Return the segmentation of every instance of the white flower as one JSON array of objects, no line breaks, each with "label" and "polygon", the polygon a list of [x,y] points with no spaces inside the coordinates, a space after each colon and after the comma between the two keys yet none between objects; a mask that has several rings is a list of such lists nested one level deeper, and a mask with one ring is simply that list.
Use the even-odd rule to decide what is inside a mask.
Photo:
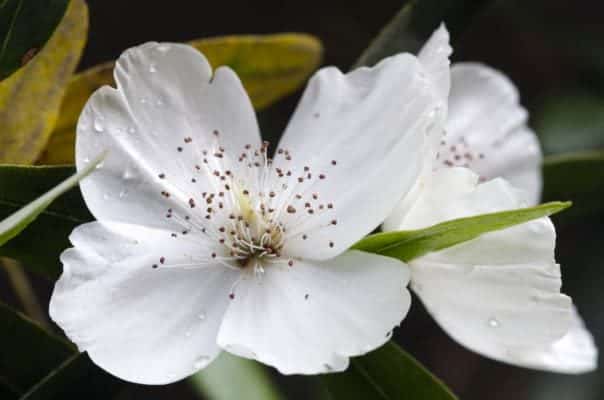
[{"label": "white flower", "polygon": [[[411,287],[441,327],[458,342],[468,348],[491,358],[516,365],[565,373],[578,373],[593,370],[597,363],[597,351],[592,338],[575,310],[569,297],[560,293],[561,281],[560,267],[555,260],[555,229],[548,217],[485,235],[471,241],[411,261]],[[524,207],[538,202],[541,188],[541,154],[536,136],[526,125],[527,113],[519,104],[517,91],[511,82],[499,72],[478,64],[457,64],[451,70],[451,86],[445,137],[427,147],[422,175],[412,190],[383,225],[385,230],[418,229],[451,219]],[[441,48],[450,51],[447,34],[441,29],[430,40],[420,54],[422,61]],[[441,79],[442,92],[446,92],[449,84],[447,79]],[[517,190],[498,175],[506,178],[523,190]],[[448,65],[440,64],[438,71],[448,70]]]},{"label": "white flower", "polygon": [[125,51],[115,66],[117,89],[103,87],[90,98],[78,123],[76,157],[79,170],[104,149],[109,153],[103,164],[81,184],[84,200],[98,221],[77,227],[70,238],[74,246],[62,253],[63,274],[55,287],[50,306],[51,316],[82,351],[87,351],[95,364],[128,381],[152,384],[170,383],[193,373],[210,363],[222,349],[275,366],[283,373],[312,374],[346,369],[349,357],[362,354],[382,345],[409,310],[408,267],[399,260],[346,249],[379,225],[418,178],[425,135],[442,131],[442,99],[425,67],[412,55],[402,54],[384,60],[373,68],[361,68],[345,75],[335,68],[323,68],[311,79],[300,104],[286,130],[272,161],[267,158],[267,145],[262,143],[252,106],[237,76],[228,68],[218,68],[213,74],[207,60],[190,46],[150,43]]}]

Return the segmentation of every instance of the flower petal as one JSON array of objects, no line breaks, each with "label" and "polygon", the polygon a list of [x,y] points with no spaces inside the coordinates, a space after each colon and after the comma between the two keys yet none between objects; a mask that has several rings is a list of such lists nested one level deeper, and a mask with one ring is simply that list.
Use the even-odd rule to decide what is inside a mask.
[{"label": "flower petal", "polygon": [[[104,150],[109,151],[105,161],[81,186],[86,203],[97,219],[139,224],[163,228],[176,225],[177,220],[163,218],[168,208],[187,210],[189,198],[205,191],[214,192],[213,170],[218,169],[222,172],[230,167],[227,160],[213,156],[219,147],[223,147],[228,154],[238,152],[247,144],[259,146],[260,136],[252,106],[237,76],[229,68],[219,68],[213,75],[207,60],[195,49],[187,45],[149,43],[127,50],[116,63],[115,74],[117,89],[106,87],[99,89],[89,100],[78,123],[76,161],[79,169]],[[203,163],[205,149],[209,163]]]},{"label": "flower petal", "polygon": [[393,328],[405,317],[410,305],[410,296],[406,286],[408,279],[408,270],[406,265],[394,259],[356,251],[349,251],[334,259],[323,262],[296,261],[292,267],[273,265],[267,266],[261,278],[244,279],[236,286],[234,298],[226,314],[218,336],[218,344],[229,352],[254,359],[275,367],[283,374],[313,374],[344,370],[348,365],[348,358],[371,351],[387,341]]},{"label": "flower petal", "polygon": [[[300,212],[289,216],[290,236],[283,251],[290,255],[318,259],[326,259],[341,253],[380,224],[397,202],[411,187],[419,174],[424,137],[428,134],[442,131],[442,111],[444,103],[425,69],[415,56],[408,54],[402,54],[385,59],[373,68],[361,68],[345,74],[332,67],[322,69],[312,78],[279,146],[283,150],[288,150],[291,161],[277,154],[274,162],[276,167],[292,171],[294,177],[299,177],[300,183],[291,188],[291,205]],[[298,201],[292,194],[299,194]]]},{"label": "flower petal", "polygon": [[542,183],[540,164],[542,159],[539,143],[535,134],[527,125],[527,112],[520,104],[517,90],[511,81],[501,73],[484,65],[473,63],[454,64],[451,73],[452,85],[449,100],[449,110],[446,128],[447,134],[440,147],[437,166],[468,166],[486,180],[498,177],[503,177],[515,186],[526,191],[526,197],[530,204],[538,204],[540,196]]},{"label": "flower petal", "polygon": [[75,247],[65,251],[61,258],[65,270],[56,284],[50,303],[50,316],[78,346],[81,351],[86,351],[97,365],[120,378],[133,382],[149,384],[164,384],[184,378],[202,368],[214,359],[220,351],[216,344],[216,335],[228,302],[228,294],[239,273],[216,265],[193,269],[179,268],[174,264],[190,264],[192,251],[204,241],[179,242],[179,246],[166,246],[166,232],[131,225],[95,222],[79,226],[70,237]]},{"label": "flower petal", "polygon": [[[517,226],[483,235],[478,238],[447,249],[429,254],[411,262],[412,286],[428,310],[447,333],[464,346],[486,356],[509,363],[550,370],[565,369],[564,365],[553,366],[543,354],[543,349],[549,348],[567,333],[571,325],[572,305],[570,298],[560,293],[561,282],[559,265],[554,261],[555,229],[547,217]],[[451,168],[436,171],[411,211],[400,223],[399,229],[416,229],[447,220],[489,212],[518,208],[524,205],[519,193],[501,178],[478,185],[479,177],[468,169]],[[530,353],[542,355],[523,360],[517,355]],[[575,344],[570,340],[564,350],[568,352],[583,350],[569,348]]]},{"label": "flower petal", "polygon": [[576,309],[572,312],[571,327],[568,333],[560,339],[550,345],[533,348],[527,348],[509,355],[514,357],[514,364],[531,368],[563,373],[583,373],[595,370],[597,366],[598,351],[596,347],[592,336],[587,330]]},{"label": "flower petal", "polygon": [[449,96],[451,81],[450,62],[449,58],[452,52],[452,49],[449,42],[450,40],[449,34],[444,24],[442,24],[432,35],[420,51],[418,55],[419,60],[428,72],[435,84],[440,96],[446,100]]}]

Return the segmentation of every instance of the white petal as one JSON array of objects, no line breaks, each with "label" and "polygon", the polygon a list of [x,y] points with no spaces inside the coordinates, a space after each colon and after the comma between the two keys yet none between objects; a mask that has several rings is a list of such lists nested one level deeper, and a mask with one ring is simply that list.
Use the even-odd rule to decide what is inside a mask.
[{"label": "white petal", "polygon": [[[428,71],[440,94],[443,99],[448,99],[450,88],[450,60],[442,55],[450,56],[452,50],[449,44],[449,35],[443,24],[439,29],[435,32],[421,50],[418,56],[420,61]],[[383,222],[382,229],[386,231],[391,230],[397,230],[399,222],[409,211],[421,193],[426,180],[430,179],[433,170],[437,161],[436,156],[440,146],[444,132],[436,132],[428,136],[424,148],[422,167],[420,175],[411,189],[399,203],[395,207],[391,213]],[[448,113],[446,103],[442,115],[446,117]]]},{"label": "white petal", "polygon": [[[571,326],[572,306],[570,298],[560,293],[561,282],[559,265],[554,261],[555,229],[547,217],[517,226],[486,234],[476,239],[441,251],[428,254],[411,262],[412,287],[439,324],[457,341],[468,348],[491,358],[518,365],[529,365],[535,369],[561,370],[566,367],[562,364],[553,366],[545,356],[529,357],[529,361],[520,359],[518,355],[542,351],[564,336]],[[413,229],[427,226],[450,219],[520,207],[524,205],[518,192],[503,180],[497,179],[477,186],[478,176],[468,169],[451,168],[436,171],[411,211],[400,223],[399,229]],[[567,352],[583,350],[564,347]]]},{"label": "white petal", "polygon": [[[251,103],[235,73],[227,68],[219,68],[213,75],[208,62],[197,50],[187,45],[149,43],[127,50],[116,63],[115,76],[118,88],[102,87],[90,98],[78,123],[76,161],[79,169],[105,149],[109,152],[102,166],[80,185],[88,207],[97,219],[141,224],[158,227],[172,226],[175,220],[164,219],[167,208],[188,208],[188,199],[205,191],[214,191],[211,171],[216,168],[215,149],[222,145],[227,153],[239,152],[248,143],[258,147],[260,136]],[[208,151],[209,164],[202,163],[204,149]],[[166,200],[161,191],[167,191],[171,196]],[[222,166],[228,169],[228,162],[221,159]]]},{"label": "white petal", "polygon": [[597,366],[598,351],[595,345],[593,338],[585,327],[583,322],[575,309],[572,314],[571,327],[568,333],[563,337],[550,345],[533,348],[529,348],[516,352],[511,356],[515,357],[514,364],[537,369],[563,373],[583,373],[595,370]]},{"label": "white petal", "polygon": [[[166,245],[170,239],[166,232],[130,225],[95,222],[78,227],[70,237],[76,247],[66,250],[61,257],[64,267],[63,274],[56,284],[50,303],[50,315],[81,351],[87,351],[93,361],[102,368],[127,381],[149,384],[164,384],[184,378],[202,368],[214,359],[220,351],[216,344],[216,334],[229,300],[228,295],[238,273],[219,266],[193,269],[179,268],[173,264],[188,264],[199,242],[193,238],[190,242],[178,241],[179,245]],[[160,261],[160,257],[165,257],[164,265]]]},{"label": "white petal", "polygon": [[419,52],[418,57],[420,61],[428,72],[435,83],[441,97],[445,99],[449,96],[451,81],[450,62],[449,58],[452,52],[452,49],[449,43],[449,34],[444,24],[442,24],[432,35]]},{"label": "white petal", "polygon": [[258,360],[275,367],[283,374],[313,374],[344,370],[348,365],[348,358],[371,351],[387,341],[393,328],[398,325],[405,316],[410,306],[410,296],[406,286],[408,279],[408,269],[403,263],[394,259],[356,251],[349,251],[334,259],[323,262],[296,261],[292,267],[268,266],[262,278],[251,278],[243,280],[236,286],[234,298],[226,314],[218,336],[218,344],[229,352]]},{"label": "white petal", "polygon": [[[408,192],[417,177],[421,166],[424,137],[427,133],[442,130],[442,114],[443,102],[424,68],[413,55],[402,54],[384,60],[373,68],[360,68],[346,75],[332,67],[322,69],[312,78],[280,144],[280,148],[289,150],[292,158],[289,163],[277,155],[275,166],[293,171],[293,177],[308,177],[303,167],[307,166],[313,177],[291,189],[293,193],[301,193],[304,198],[292,204],[301,212],[290,216],[290,220],[302,220],[302,224],[292,222],[288,226],[293,225],[292,239],[287,241],[285,250],[289,255],[326,259],[341,253],[356,241],[379,225],[402,196]],[[310,201],[315,212],[311,217],[303,205],[313,192],[319,199]],[[333,203],[333,209],[320,210],[319,206]],[[332,220],[337,220],[337,225],[328,226]],[[307,240],[303,240],[302,233],[307,234]],[[325,179],[316,179],[323,174]]]},{"label": "white petal", "polygon": [[539,202],[542,184],[541,171],[542,154],[536,134],[527,126],[527,112],[520,104],[517,90],[511,81],[501,73],[484,65],[473,63],[453,64],[448,119],[446,127],[447,134],[439,150],[437,165],[444,166],[452,165],[467,166],[486,179],[502,177],[526,192],[526,198],[532,205]]}]

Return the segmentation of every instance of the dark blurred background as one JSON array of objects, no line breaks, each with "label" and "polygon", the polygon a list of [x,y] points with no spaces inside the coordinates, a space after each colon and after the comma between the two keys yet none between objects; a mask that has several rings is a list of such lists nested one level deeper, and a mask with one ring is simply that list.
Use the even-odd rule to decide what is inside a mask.
[{"label": "dark blurred background", "polygon": [[[531,112],[531,124],[540,134],[545,152],[549,154],[604,146],[604,1],[540,0],[493,1],[467,28],[454,44],[453,61],[481,61],[503,71],[519,86],[523,103]],[[381,28],[405,2],[400,0],[363,1],[271,0],[203,2],[174,0],[167,2],[108,0],[89,0],[91,24],[88,44],[80,68],[117,58],[125,48],[150,40],[181,41],[208,36],[241,33],[307,32],[318,36],[325,45],[324,63],[347,69]],[[396,333],[395,339],[442,379],[463,399],[595,400],[604,398],[604,371],[580,376],[567,376],[521,369],[488,360],[466,350],[448,338],[429,317],[419,302],[415,300],[410,314]],[[604,346],[604,254],[604,223],[594,215],[569,222],[558,221],[558,259],[562,266],[565,292],[573,297],[600,347]],[[185,382],[163,387],[129,386],[122,399],[200,399]],[[264,129],[273,138],[286,123],[300,93],[264,111],[260,118]],[[275,375],[288,399],[314,399],[315,382],[307,377],[285,378]],[[50,297],[50,285],[33,277],[45,305]],[[8,288],[0,281],[0,294],[17,305]]]}]

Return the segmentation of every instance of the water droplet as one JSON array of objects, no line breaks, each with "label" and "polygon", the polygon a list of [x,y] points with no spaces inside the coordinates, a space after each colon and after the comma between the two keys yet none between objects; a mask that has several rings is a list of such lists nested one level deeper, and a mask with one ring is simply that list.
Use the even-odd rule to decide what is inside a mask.
[{"label": "water droplet", "polygon": [[104,194],[103,195],[103,200],[110,200],[111,198],[112,197],[108,194],[106,193]]},{"label": "water droplet", "polygon": [[128,192],[128,190],[124,189],[119,193],[119,198],[123,198],[127,196]]},{"label": "water droplet", "polygon": [[104,127],[102,124],[101,120],[97,118],[97,119],[94,120],[93,127],[96,132],[100,133],[104,131]]},{"label": "water droplet", "polygon": [[96,166],[95,169],[99,170],[103,168],[104,166],[104,161],[99,162]]},{"label": "water droplet", "polygon": [[205,320],[207,315],[206,314],[206,313],[202,311],[198,314],[198,318],[200,321],[204,321]]},{"label": "water droplet", "polygon": [[168,44],[160,44],[156,46],[157,51],[164,53],[170,50],[171,48],[172,47]]},{"label": "water droplet", "polygon": [[496,318],[492,317],[488,319],[488,323],[489,327],[494,328],[498,328],[500,325],[500,323]]},{"label": "water droplet", "polygon": [[196,359],[194,363],[194,367],[196,370],[199,369],[203,368],[207,363],[209,360],[211,358],[205,355],[201,355]]},{"label": "water droplet", "polygon": [[152,73],[157,72],[157,67],[155,63],[151,63],[149,67],[149,72],[151,72]]},{"label": "water droplet", "polygon": [[191,330],[187,330],[185,333],[185,335],[187,338],[192,336],[192,332]]},{"label": "water droplet", "polygon": [[90,159],[88,158],[84,158],[83,161],[84,164],[88,164],[90,163]]},{"label": "water droplet", "polygon": [[141,104],[145,104],[147,103],[147,99],[145,98],[141,98],[140,101]]},{"label": "water droplet", "polygon": [[129,168],[125,170],[122,176],[124,180],[129,180],[134,178],[135,176],[134,171],[130,169]]},{"label": "water droplet", "polygon": [[157,99],[155,103],[155,105],[159,107],[163,105],[164,104],[162,100],[161,99]]},{"label": "water droplet", "polygon": [[136,129],[134,127],[130,126],[129,128],[128,126],[128,133],[132,134],[136,133]]}]

